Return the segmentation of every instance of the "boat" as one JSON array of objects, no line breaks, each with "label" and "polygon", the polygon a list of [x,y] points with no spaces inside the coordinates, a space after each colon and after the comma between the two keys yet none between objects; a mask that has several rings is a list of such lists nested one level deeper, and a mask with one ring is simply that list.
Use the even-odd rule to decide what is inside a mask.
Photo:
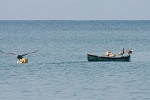
[{"label": "boat", "polygon": [[87,57],[88,61],[115,61],[128,62],[130,61],[130,55],[117,56],[113,57],[105,56],[100,56],[89,54],[87,54]]}]

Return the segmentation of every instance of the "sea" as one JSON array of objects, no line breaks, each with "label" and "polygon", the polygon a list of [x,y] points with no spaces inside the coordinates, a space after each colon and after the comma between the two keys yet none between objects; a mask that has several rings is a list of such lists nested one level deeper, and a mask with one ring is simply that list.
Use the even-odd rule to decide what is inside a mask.
[{"label": "sea", "polygon": [[[0,50],[4,52],[0,52],[0,100],[150,100],[150,20],[0,20]],[[88,62],[87,58],[87,54],[92,54],[100,56],[103,56],[105,52],[109,50],[114,53],[117,53],[123,49],[128,50],[133,50],[130,62]],[[17,59],[15,54],[25,54],[28,53],[30,54],[23,56],[29,60],[29,62],[25,64],[17,64]],[[30,53],[35,51],[36,50],[40,50],[35,53]]]}]

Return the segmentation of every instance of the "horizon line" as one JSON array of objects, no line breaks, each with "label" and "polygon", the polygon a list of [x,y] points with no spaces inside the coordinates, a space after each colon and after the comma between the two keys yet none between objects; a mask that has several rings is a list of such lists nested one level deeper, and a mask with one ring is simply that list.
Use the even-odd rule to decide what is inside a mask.
[{"label": "horizon line", "polygon": [[150,21],[150,19],[84,19],[86,20],[82,19],[0,19],[0,21]]}]

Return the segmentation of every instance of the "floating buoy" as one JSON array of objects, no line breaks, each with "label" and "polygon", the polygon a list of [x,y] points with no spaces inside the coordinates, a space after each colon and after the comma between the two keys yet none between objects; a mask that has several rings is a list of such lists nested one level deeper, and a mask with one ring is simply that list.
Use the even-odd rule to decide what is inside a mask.
[{"label": "floating buoy", "polygon": [[19,63],[28,63],[28,59],[27,58],[23,58],[18,61],[16,62]]}]

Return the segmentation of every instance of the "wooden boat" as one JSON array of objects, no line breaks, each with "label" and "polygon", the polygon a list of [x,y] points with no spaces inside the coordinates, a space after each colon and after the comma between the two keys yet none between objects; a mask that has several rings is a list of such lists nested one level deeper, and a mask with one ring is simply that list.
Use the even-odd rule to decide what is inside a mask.
[{"label": "wooden boat", "polygon": [[111,57],[107,56],[99,56],[95,55],[87,54],[87,57],[88,61],[115,61],[128,62],[130,61],[130,55],[122,56]]}]

